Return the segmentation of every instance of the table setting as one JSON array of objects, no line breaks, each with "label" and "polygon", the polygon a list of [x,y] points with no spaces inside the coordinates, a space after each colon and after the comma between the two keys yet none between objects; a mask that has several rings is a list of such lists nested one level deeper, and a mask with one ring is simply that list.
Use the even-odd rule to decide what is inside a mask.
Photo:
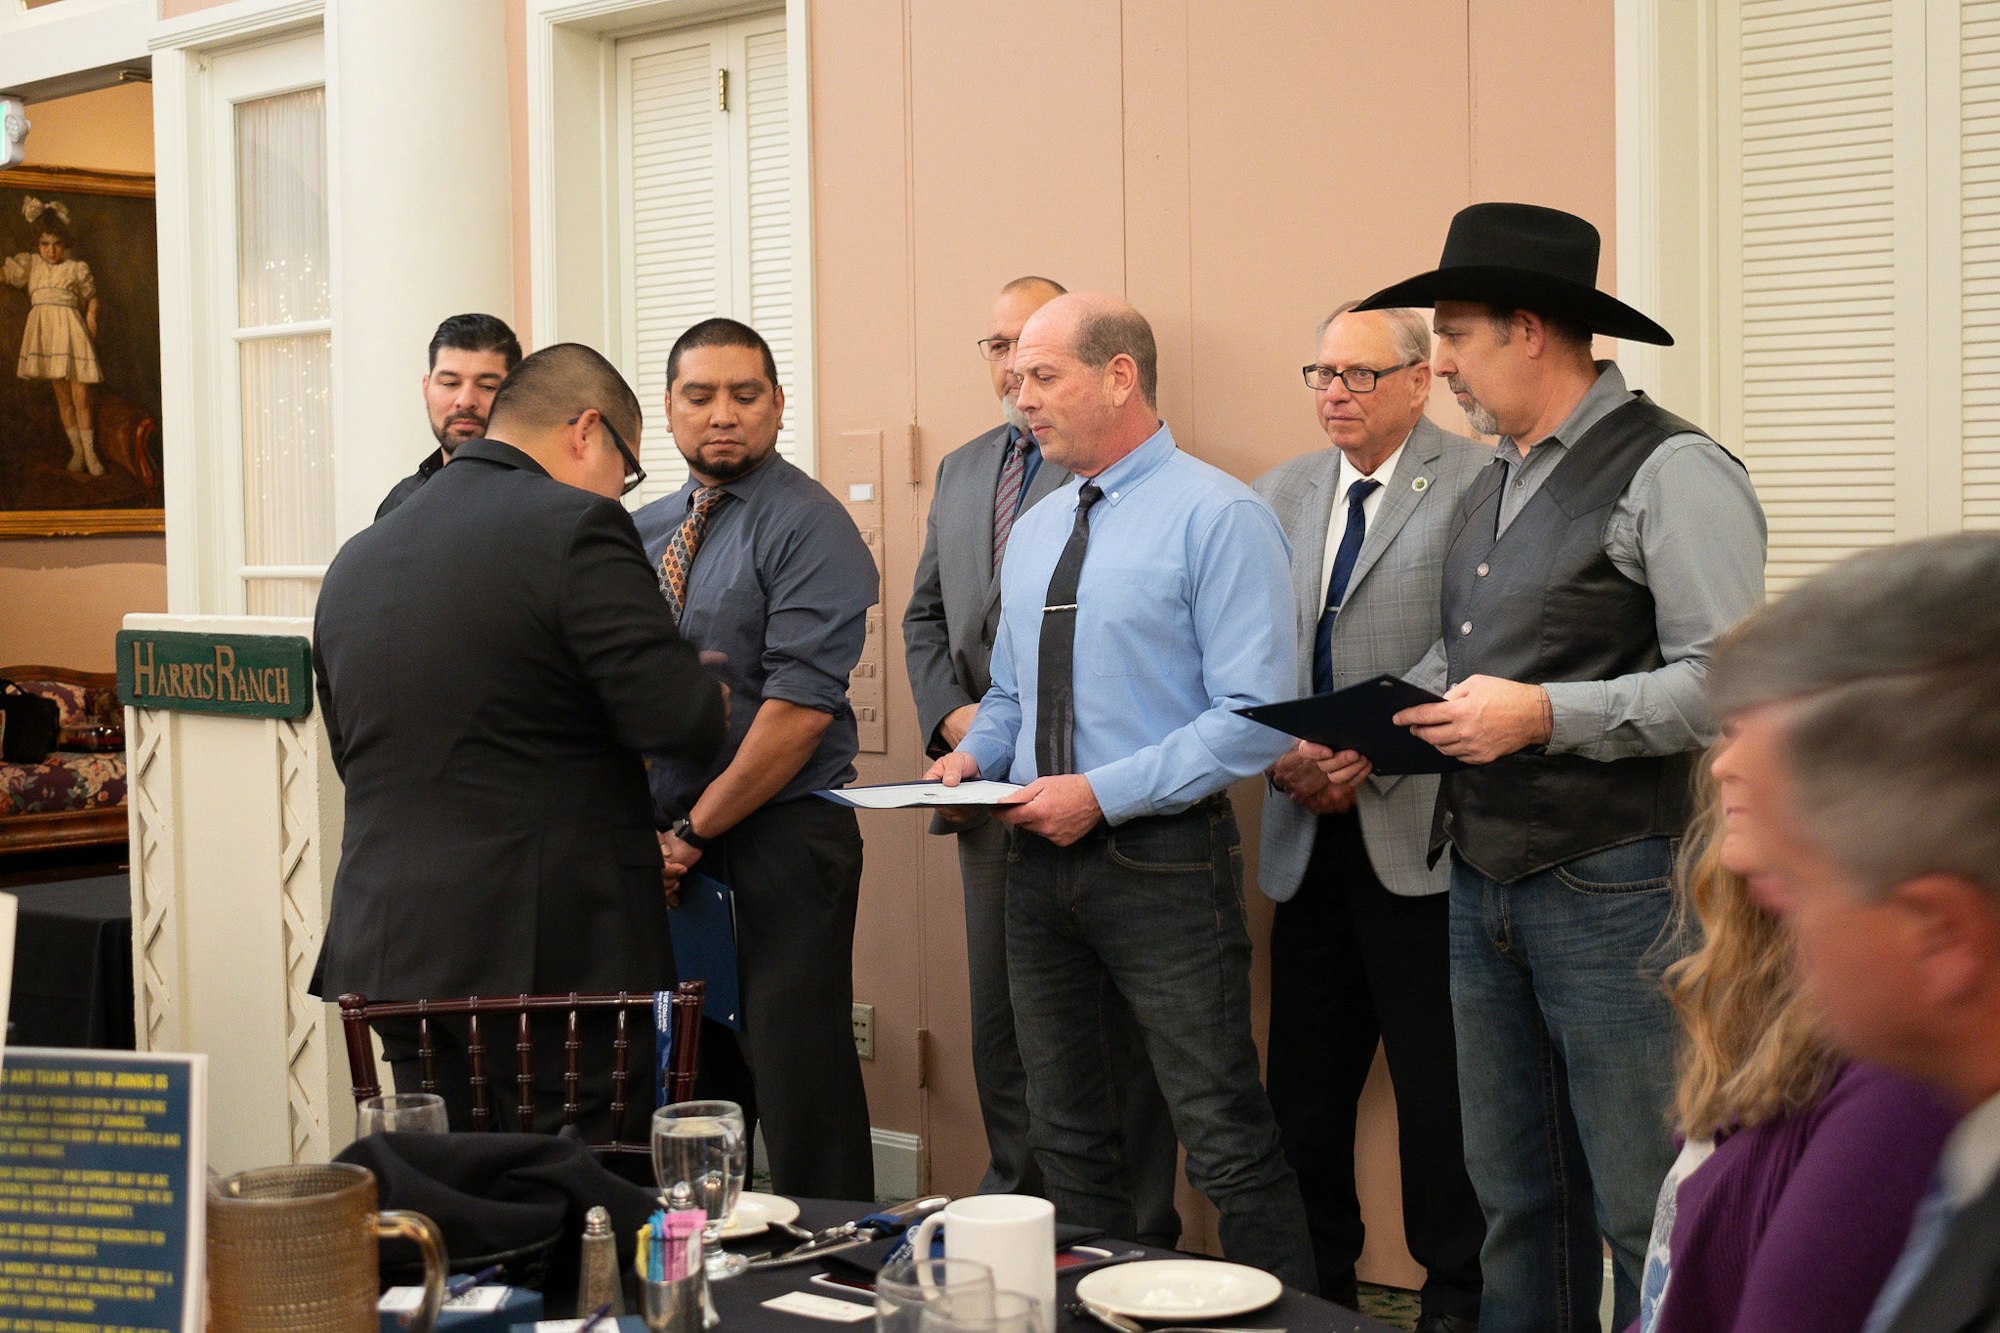
[{"label": "table setting", "polygon": [[[925,1196],[893,1204],[789,1197],[744,1189],[747,1147],[740,1107],[711,1101],[676,1103],[655,1111],[651,1144],[656,1189],[646,1189],[606,1169],[580,1142],[557,1135],[440,1133],[394,1127],[359,1138],[338,1158],[380,1182],[370,1215],[417,1214],[435,1223],[439,1255],[393,1238],[381,1240],[380,1270],[393,1284],[378,1308],[383,1333],[420,1329],[437,1307],[436,1328],[456,1333],[531,1328],[556,1333],[631,1331],[694,1333],[725,1327],[756,1333],[811,1333],[813,1324],[875,1324],[878,1333],[1359,1333],[1378,1333],[1389,1326],[1285,1286],[1261,1269],[1111,1238],[1085,1227],[1058,1224],[1052,1203],[1026,1195]],[[399,1105],[373,1122],[428,1126],[420,1107]]]}]

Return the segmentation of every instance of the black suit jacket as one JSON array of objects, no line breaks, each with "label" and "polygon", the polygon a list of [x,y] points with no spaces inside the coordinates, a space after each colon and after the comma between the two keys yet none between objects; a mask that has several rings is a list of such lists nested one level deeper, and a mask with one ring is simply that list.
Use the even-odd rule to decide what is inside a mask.
[{"label": "black suit jacket", "polygon": [[2000,1328],[2000,1178],[1955,1216],[1931,1265],[1888,1326],[1888,1333],[1993,1333]]},{"label": "black suit jacket", "polygon": [[660,862],[640,751],[712,755],[724,731],[720,691],[674,628],[629,516],[616,502],[555,481],[525,453],[495,440],[463,444],[451,466],[342,548],[327,572],[316,612],[317,688],[335,764],[345,782],[346,826],[316,990],[328,998],[352,990],[380,999],[657,988],[672,980]]}]

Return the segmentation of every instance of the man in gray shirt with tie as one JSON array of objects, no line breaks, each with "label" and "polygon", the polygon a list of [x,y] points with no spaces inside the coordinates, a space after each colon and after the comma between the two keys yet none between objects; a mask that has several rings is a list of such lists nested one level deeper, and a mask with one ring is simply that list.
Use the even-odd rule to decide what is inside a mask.
[{"label": "man in gray shirt with tie", "polygon": [[670,429],[692,475],[680,492],[640,509],[636,523],[682,637],[721,661],[714,669],[732,693],[727,737],[714,764],[656,755],[648,773],[668,867],[698,868],[734,893],[742,1024],[736,1043],[711,1024],[703,1040],[703,1091],[742,1102],[748,1119],[762,1122],[774,1188],[784,1193],[848,1199],[873,1199],[872,1154],[865,1094],[851,1032],[852,954],[861,869],[861,842],[854,811],[810,794],[852,781],[858,743],[846,686],[863,648],[866,612],[878,600],[879,574],[849,514],[820,484],[775,453],[785,402],[769,347],[754,330],[733,320],[711,319],[684,332],[668,358],[666,403]]}]

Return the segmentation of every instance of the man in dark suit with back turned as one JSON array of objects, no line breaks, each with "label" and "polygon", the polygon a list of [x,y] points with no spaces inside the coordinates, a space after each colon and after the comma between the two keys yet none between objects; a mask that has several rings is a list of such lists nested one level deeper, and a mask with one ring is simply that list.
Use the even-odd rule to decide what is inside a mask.
[{"label": "man in dark suit with back turned", "polygon": [[[669,619],[631,520],[616,498],[636,482],[641,409],[619,372],[590,348],[564,343],[520,362],[494,401],[488,437],[460,445],[450,466],[391,513],[347,542],[328,569],[316,610],[315,649],[319,703],[347,800],[343,845],[316,989],[325,998],[356,991],[376,1000],[655,989],[672,981],[661,859],[640,751],[709,757],[724,734],[723,694]],[[460,1037],[441,1033],[439,1081],[457,1128],[469,1115]],[[559,1033],[538,1039],[537,1104],[552,1114],[561,1107]],[[414,1024],[379,1027],[399,1087],[416,1088]]]},{"label": "man in dark suit with back turned", "polygon": [[[935,759],[954,748],[969,727],[990,682],[989,665],[1000,608],[1000,568],[1015,518],[1070,479],[1068,471],[1043,458],[1016,400],[1021,380],[1014,370],[1014,348],[1026,319],[1066,289],[1048,278],[1027,276],[1003,286],[990,312],[988,337],[978,340],[1006,421],[948,454],[940,463],[922,555],[903,624],[911,683],[927,754]],[[974,1074],[991,1158],[980,1191],[1042,1194],[1042,1175],[1027,1140],[1026,1088],[1007,980],[1005,916],[1006,828],[981,814],[965,821],[933,820],[933,833],[956,832],[965,900]],[[1133,1022],[1126,1021],[1119,1081],[1129,1092],[1122,1114],[1126,1158],[1131,1162],[1140,1239],[1166,1246],[1177,1245],[1181,1228],[1173,1197],[1178,1174],[1178,1143]]]}]

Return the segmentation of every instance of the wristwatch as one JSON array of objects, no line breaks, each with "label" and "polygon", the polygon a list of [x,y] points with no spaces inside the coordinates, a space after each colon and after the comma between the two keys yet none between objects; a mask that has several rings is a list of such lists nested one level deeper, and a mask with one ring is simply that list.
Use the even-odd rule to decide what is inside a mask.
[{"label": "wristwatch", "polygon": [[711,844],[711,840],[702,836],[695,832],[689,818],[683,817],[674,822],[669,828],[669,832],[678,839],[697,850],[706,850]]}]

